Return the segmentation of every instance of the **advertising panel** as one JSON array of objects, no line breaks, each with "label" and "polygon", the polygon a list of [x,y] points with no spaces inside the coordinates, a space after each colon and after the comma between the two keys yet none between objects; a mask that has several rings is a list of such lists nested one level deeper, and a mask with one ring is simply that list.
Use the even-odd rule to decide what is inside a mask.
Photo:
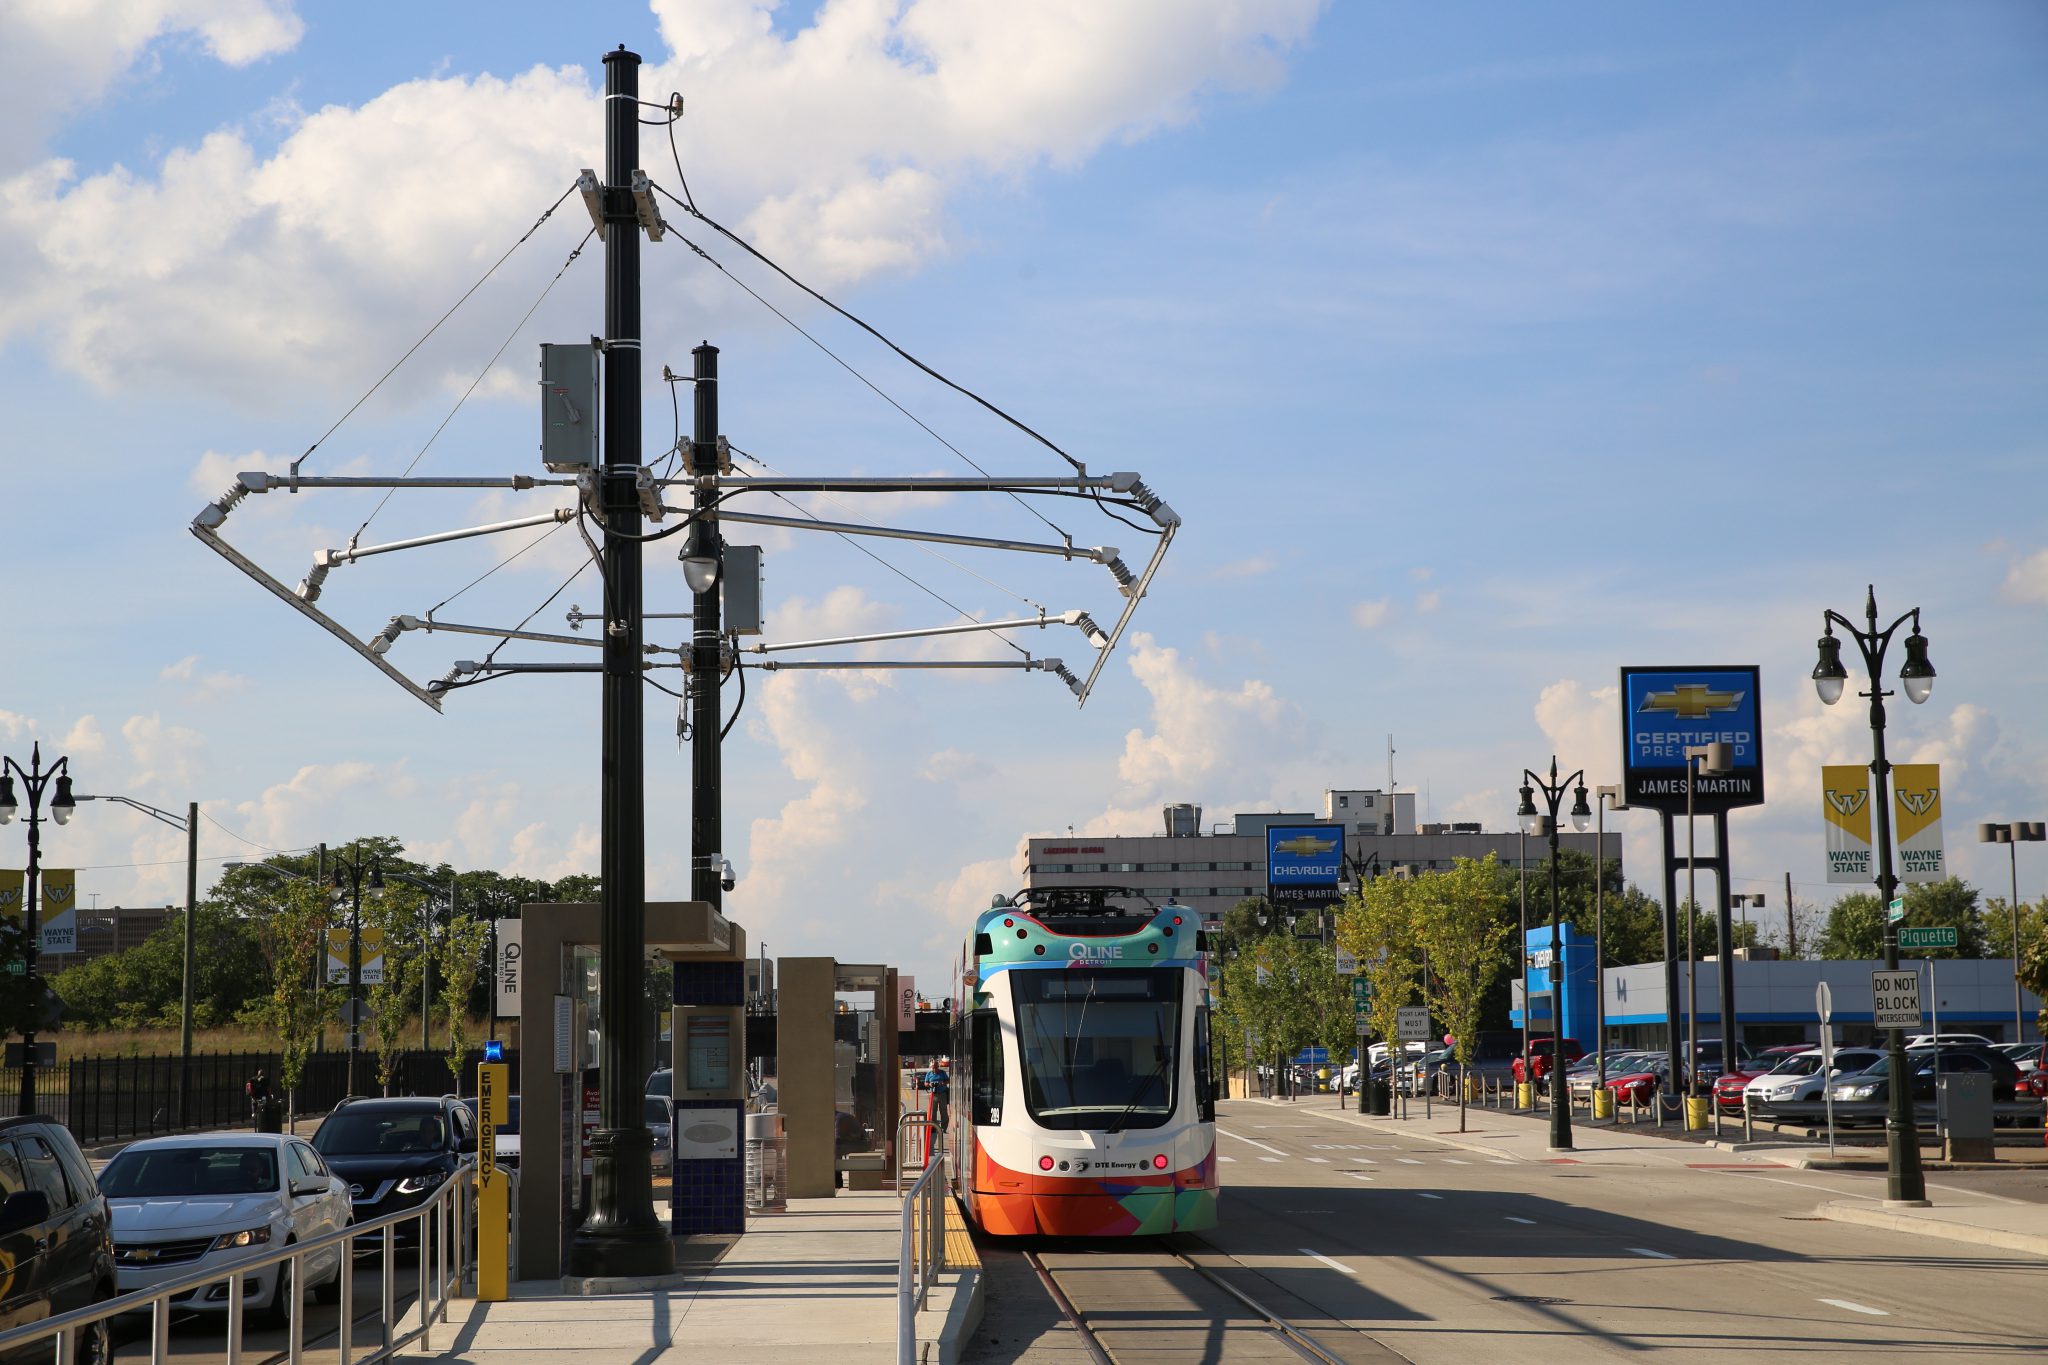
[{"label": "advertising panel", "polygon": [[76,878],[74,870],[46,869],[41,873],[41,889],[40,952],[46,954],[69,954],[77,951],[76,906]]},{"label": "advertising panel", "polygon": [[1897,764],[1893,769],[1894,818],[1898,834],[1898,876],[1905,883],[1924,883],[1944,880],[1947,875],[1941,823],[1940,773],[1938,764]]},{"label": "advertising panel", "polygon": [[1704,814],[1763,803],[1764,793],[1759,696],[1759,669],[1755,666],[1699,666],[1691,667],[1623,667],[1621,674],[1625,802],[1661,810],[1683,812],[1687,803],[1687,748],[1717,742],[1729,744],[1733,754],[1733,771],[1718,777],[1701,776],[1692,800],[1695,813]]},{"label": "advertising panel", "polygon": [[1342,864],[1344,831],[1341,825],[1322,825],[1270,826],[1267,831],[1268,900],[1276,906],[1314,908],[1336,904],[1340,899],[1337,889]]},{"label": "advertising panel", "polygon": [[1833,883],[1869,884],[1875,881],[1872,847],[1869,768],[1861,765],[1823,765],[1822,772],[1823,811],[1826,835],[1827,881]]},{"label": "advertising panel", "polygon": [[350,934],[345,927],[330,927],[327,931],[327,984],[332,985],[347,985],[349,981]]},{"label": "advertising panel", "polygon": [[899,1032],[910,1032],[916,1028],[916,1005],[917,999],[913,975],[899,975],[897,981],[897,1027]]},{"label": "advertising panel", "polygon": [[361,950],[360,979],[363,985],[381,985],[384,980],[385,930],[380,926],[365,924],[360,929]]}]

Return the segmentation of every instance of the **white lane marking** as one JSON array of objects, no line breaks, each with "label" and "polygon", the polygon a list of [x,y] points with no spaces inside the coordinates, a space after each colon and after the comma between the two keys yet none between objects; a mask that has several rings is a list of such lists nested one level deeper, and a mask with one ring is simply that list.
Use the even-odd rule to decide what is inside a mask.
[{"label": "white lane marking", "polygon": [[1491,1158],[1489,1164],[1497,1164],[1510,1165],[1517,1164],[1514,1160],[1503,1158]]},{"label": "white lane marking", "polygon": [[2008,1204],[2024,1204],[2026,1201],[1969,1189],[1930,1182],[1926,1182],[1926,1187]]},{"label": "white lane marking", "polygon": [[1891,1316],[1888,1311],[1843,1299],[1821,1298],[1819,1302],[1846,1310],[1873,1316]]},{"label": "white lane marking", "polygon": [[1234,1163],[1236,1158],[1229,1156],[1219,1154],[1216,1159],[1220,1163]]},{"label": "white lane marking", "polygon": [[1280,1157],[1288,1155],[1283,1150],[1257,1141],[1229,1131],[1219,1126],[1216,1130],[1219,1134],[1275,1154]]},{"label": "white lane marking", "polygon": [[1270,1156],[1262,1156],[1258,1159],[1262,1162],[1272,1164],[1280,1164],[1282,1158]]},{"label": "white lane marking", "polygon": [[1447,1157],[1442,1159],[1444,1164],[1448,1164],[1466,1166],[1470,1164],[1468,1161]]},{"label": "white lane marking", "polygon": [[1425,1191],[1420,1191],[1420,1197],[1439,1200],[1443,1197],[1441,1195]]},{"label": "white lane marking", "polygon": [[1421,1165],[1426,1163],[1416,1159],[1404,1157],[1396,1159],[1401,1164]]},{"label": "white lane marking", "polygon": [[1639,1247],[1626,1248],[1633,1253],[1649,1258],[1658,1259],[1678,1259],[1674,1255],[1652,1249]]},{"label": "white lane marking", "polygon": [[1319,1164],[1329,1164],[1329,1159],[1325,1157],[1315,1156],[1305,1158],[1306,1161]]},{"label": "white lane marking", "polygon": [[[1343,1123],[1356,1127],[1371,1127],[1344,1115],[1334,1114],[1317,1109],[1307,1112],[1305,1116]],[[1454,1147],[1465,1146],[1470,1149],[1470,1145],[1421,1133],[1409,1133],[1402,1136],[1436,1143],[1441,1146]],[[1523,1161],[1532,1159],[1497,1157],[1498,1164],[1519,1164]],[[1395,1147],[1375,1145],[1371,1150],[1399,1150]]]},{"label": "white lane marking", "polygon": [[1371,1183],[1372,1177],[1363,1173],[1354,1171],[1347,1171],[1342,1173],[1344,1173],[1359,1181]]},{"label": "white lane marking", "polygon": [[1357,1272],[1342,1263],[1311,1249],[1301,1248],[1301,1253],[1345,1274],[1355,1275]]},{"label": "white lane marking", "polygon": [[1506,1217],[1506,1221],[1524,1225],[1536,1225],[1536,1220],[1526,1218],[1522,1217],[1510,1215]]},{"label": "white lane marking", "polygon": [[1345,1158],[1361,1165],[1374,1165],[1378,1164],[1376,1159],[1360,1155]]},{"label": "white lane marking", "polygon": [[1878,1196],[1861,1194],[1849,1189],[1778,1177],[1757,1174],[1745,1171],[1722,1171],[1714,1173],[1740,1178],[1765,1181],[1825,1192],[1857,1199],[1874,1199]]}]

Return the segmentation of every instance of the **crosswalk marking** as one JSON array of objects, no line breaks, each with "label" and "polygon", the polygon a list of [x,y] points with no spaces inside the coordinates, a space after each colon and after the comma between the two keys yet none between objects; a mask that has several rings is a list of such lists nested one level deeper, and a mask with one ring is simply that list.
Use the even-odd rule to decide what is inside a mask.
[{"label": "crosswalk marking", "polygon": [[1312,1156],[1304,1159],[1310,1162],[1320,1164],[1328,1164],[1329,1159],[1324,1157]]},{"label": "crosswalk marking", "polygon": [[1301,1254],[1308,1256],[1343,1273],[1355,1275],[1357,1272],[1342,1263],[1311,1249],[1301,1248]]},{"label": "crosswalk marking", "polygon": [[1421,1198],[1436,1199],[1440,1200],[1442,1196],[1438,1194],[1425,1191],[1419,1192]]},{"label": "crosswalk marking", "polygon": [[1506,1217],[1506,1221],[1524,1225],[1535,1225],[1535,1220],[1511,1215]]},{"label": "crosswalk marking", "polygon": [[1631,1247],[1627,1249],[1635,1254],[1649,1258],[1660,1259],[1677,1259],[1674,1255],[1648,1248],[1638,1247]]},{"label": "crosswalk marking", "polygon": [[1273,1164],[1279,1164],[1281,1158],[1270,1156],[1262,1156],[1258,1158],[1261,1162]]},{"label": "crosswalk marking", "polygon": [[1234,1163],[1236,1159],[1233,1157],[1219,1154],[1216,1159],[1220,1163]]},{"label": "crosswalk marking", "polygon": [[1406,1157],[1396,1158],[1400,1164],[1420,1165],[1425,1163],[1416,1159]]},{"label": "crosswalk marking", "polygon": [[1818,1302],[1858,1313],[1875,1316],[1890,1316],[1887,1311],[1844,1299],[1822,1298]]},{"label": "crosswalk marking", "polygon": [[1468,1165],[1471,1163],[1458,1159],[1445,1157],[1443,1160],[1445,1164],[1459,1165],[1462,1166]]}]

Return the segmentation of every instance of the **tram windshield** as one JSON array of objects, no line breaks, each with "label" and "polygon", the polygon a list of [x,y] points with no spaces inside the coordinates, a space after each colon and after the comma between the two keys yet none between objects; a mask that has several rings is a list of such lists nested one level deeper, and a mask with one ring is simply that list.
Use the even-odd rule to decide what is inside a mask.
[{"label": "tram windshield", "polygon": [[1161,1127],[1174,1112],[1182,974],[1176,969],[1076,969],[1006,972],[1014,986],[1027,1106],[1036,1123],[1051,1129],[1103,1128],[1112,1131]]}]

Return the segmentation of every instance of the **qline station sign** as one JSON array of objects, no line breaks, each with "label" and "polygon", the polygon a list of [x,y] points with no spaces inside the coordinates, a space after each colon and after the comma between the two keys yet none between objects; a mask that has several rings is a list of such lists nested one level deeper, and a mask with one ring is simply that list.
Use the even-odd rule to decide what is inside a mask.
[{"label": "qline station sign", "polygon": [[1688,667],[1623,667],[1620,671],[1622,705],[1625,802],[1630,805],[1681,813],[1687,808],[1688,765],[1684,749],[1716,742],[1729,744],[1733,759],[1732,771],[1720,776],[1702,776],[1691,796],[1695,813],[1708,814],[1763,803],[1764,787],[1759,698],[1760,670],[1755,666],[1696,666]]}]

